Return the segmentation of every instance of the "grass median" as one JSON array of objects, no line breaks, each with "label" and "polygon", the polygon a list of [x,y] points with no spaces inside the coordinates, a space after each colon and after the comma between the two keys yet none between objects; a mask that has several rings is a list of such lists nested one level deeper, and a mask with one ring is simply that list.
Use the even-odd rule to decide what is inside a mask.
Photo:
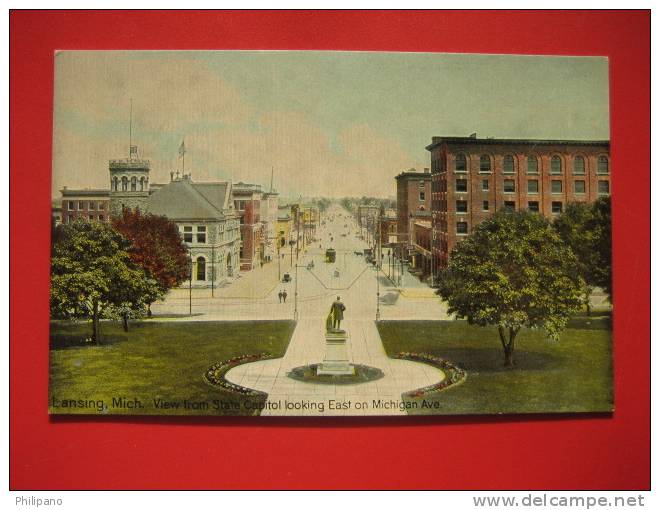
[{"label": "grass median", "polygon": [[290,321],[182,322],[143,321],[132,324],[127,334],[118,323],[102,323],[102,345],[98,346],[87,343],[86,338],[90,336],[90,325],[85,323],[52,322],[50,344],[50,377],[49,410],[52,414],[111,414],[226,415],[255,415],[266,397],[238,395],[210,385],[202,379],[205,372],[213,363],[240,356],[268,352],[275,358],[283,356],[289,343],[295,323]]},{"label": "grass median", "polygon": [[521,330],[516,340],[515,368],[503,367],[503,353],[496,328],[484,328],[470,325],[465,321],[382,321],[377,324],[387,355],[393,356],[402,351],[430,354],[445,359],[467,371],[467,378],[465,382],[434,394],[413,399],[432,401],[434,405],[408,409],[409,414],[551,413],[556,412],[610,412],[613,407],[611,320],[609,313],[599,313],[590,317],[582,316],[572,319],[558,342],[547,339],[542,331]]}]

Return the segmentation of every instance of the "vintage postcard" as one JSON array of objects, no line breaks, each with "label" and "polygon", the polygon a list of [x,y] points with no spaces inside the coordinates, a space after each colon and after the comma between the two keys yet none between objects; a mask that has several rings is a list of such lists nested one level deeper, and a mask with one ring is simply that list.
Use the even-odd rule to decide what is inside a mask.
[{"label": "vintage postcard", "polygon": [[612,412],[614,407],[612,372],[610,178],[608,63],[605,58],[414,53],[275,51],[60,51],[54,56],[55,76],[53,138],[49,413],[88,414],[307,416]]}]

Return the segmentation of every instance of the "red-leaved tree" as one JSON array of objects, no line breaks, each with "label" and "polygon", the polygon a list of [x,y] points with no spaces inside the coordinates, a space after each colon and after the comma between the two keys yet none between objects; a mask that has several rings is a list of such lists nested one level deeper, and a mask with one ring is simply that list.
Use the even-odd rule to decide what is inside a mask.
[{"label": "red-leaved tree", "polygon": [[166,217],[149,214],[142,214],[139,209],[133,210],[126,208],[121,216],[113,219],[113,227],[132,243],[129,252],[132,262],[143,268],[150,277],[157,281],[161,292],[161,296],[154,295],[152,300],[148,303],[148,315],[151,316],[150,304],[165,295],[167,291],[179,285],[188,278],[189,267],[187,249],[181,238],[177,225]]}]

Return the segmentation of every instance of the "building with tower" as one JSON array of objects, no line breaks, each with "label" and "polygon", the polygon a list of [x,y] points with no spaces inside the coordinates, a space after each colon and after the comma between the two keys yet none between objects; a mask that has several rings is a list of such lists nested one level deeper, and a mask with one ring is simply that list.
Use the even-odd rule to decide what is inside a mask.
[{"label": "building with tower", "polygon": [[150,161],[139,157],[137,146],[131,145],[128,159],[114,159],[109,161],[110,186],[110,215],[120,215],[124,208],[146,210],[149,193],[149,183]]}]

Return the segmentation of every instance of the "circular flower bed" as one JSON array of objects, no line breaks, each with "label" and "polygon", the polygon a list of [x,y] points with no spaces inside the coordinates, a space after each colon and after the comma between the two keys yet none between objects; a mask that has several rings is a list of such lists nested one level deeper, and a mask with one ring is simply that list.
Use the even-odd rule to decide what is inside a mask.
[{"label": "circular flower bed", "polygon": [[270,353],[259,353],[261,354],[244,355],[232,358],[228,360],[222,361],[214,364],[209,367],[204,374],[204,380],[208,383],[212,385],[234,393],[251,396],[268,396],[263,392],[245,387],[229,382],[225,377],[226,373],[233,368],[239,365],[269,359],[272,357]]},{"label": "circular flower bed", "polygon": [[319,364],[308,365],[297,367],[288,372],[287,376],[295,380],[312,383],[325,384],[355,384],[373,381],[384,377],[384,373],[377,368],[359,364],[352,364],[355,370],[355,374],[343,375],[317,374],[317,368]]},{"label": "circular flower bed", "polygon": [[433,355],[422,353],[400,352],[393,358],[411,361],[425,363],[441,370],[445,373],[445,378],[436,384],[420,388],[404,393],[404,397],[420,397],[438,392],[456,384],[463,382],[467,377],[467,373],[462,369],[445,360]]}]

